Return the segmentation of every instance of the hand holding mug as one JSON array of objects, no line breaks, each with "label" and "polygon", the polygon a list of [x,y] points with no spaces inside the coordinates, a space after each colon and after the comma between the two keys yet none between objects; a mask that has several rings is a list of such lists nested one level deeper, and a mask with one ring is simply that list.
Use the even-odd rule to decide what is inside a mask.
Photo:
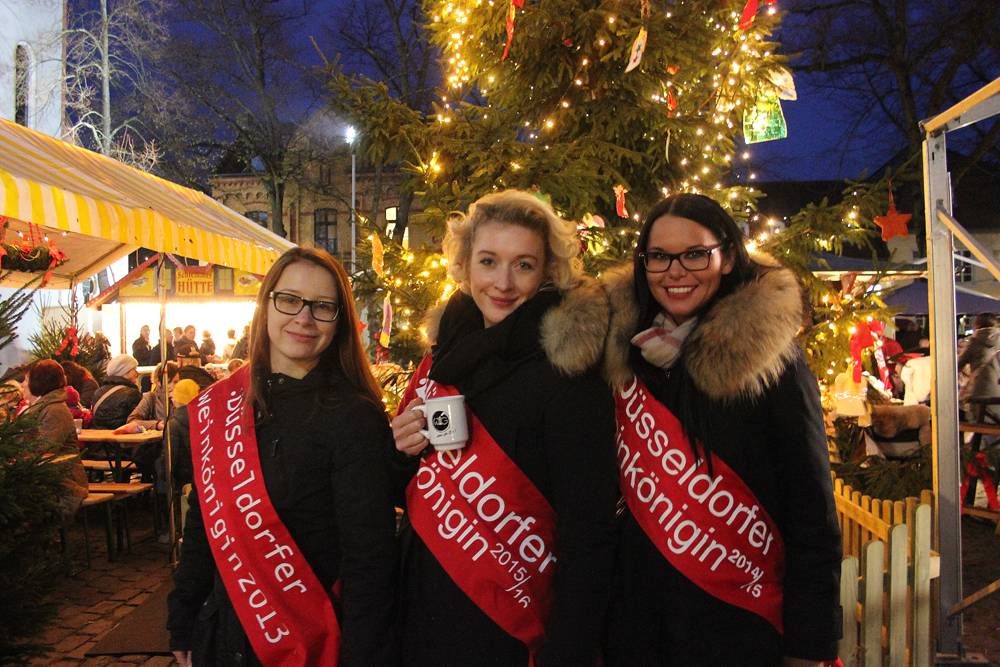
[{"label": "hand holding mug", "polygon": [[415,408],[423,405],[423,401],[418,397],[409,403],[397,416],[392,419],[391,423],[396,449],[410,456],[418,456],[430,443],[421,430],[426,426],[426,419],[423,413]]},{"label": "hand holding mug", "polygon": [[468,440],[468,424],[465,409],[464,396],[460,395],[433,397],[420,405],[411,406],[411,410],[421,412],[426,416],[427,426],[426,430],[421,430],[420,434],[438,451],[446,451],[464,448]]}]

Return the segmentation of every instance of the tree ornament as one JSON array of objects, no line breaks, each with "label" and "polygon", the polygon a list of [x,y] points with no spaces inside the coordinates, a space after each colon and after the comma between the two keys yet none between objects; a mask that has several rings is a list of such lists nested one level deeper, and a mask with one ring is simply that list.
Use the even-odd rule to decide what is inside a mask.
[{"label": "tree ornament", "polygon": [[387,292],[383,300],[383,316],[381,329],[379,335],[379,344],[385,348],[389,348],[393,316],[393,312],[391,304],[391,293]]},{"label": "tree ornament", "polygon": [[778,96],[774,92],[768,91],[760,96],[752,108],[745,111],[744,116],[743,128],[745,140],[748,144],[787,138],[787,127]]},{"label": "tree ornament", "polygon": [[625,69],[625,74],[638,67],[641,62],[646,45],[648,31],[643,26],[640,30],[631,47],[630,56],[628,63]]},{"label": "tree ornament", "polygon": [[619,184],[612,187],[615,195],[616,212],[619,217],[625,219],[629,217],[626,206],[625,195],[628,191],[623,185]]},{"label": "tree ornament", "polygon": [[379,235],[377,233],[372,236],[372,257],[371,262],[373,271],[381,278],[384,274],[384,247]]},{"label": "tree ornament", "polygon": [[518,8],[523,8],[524,4],[524,0],[510,0],[506,17],[506,29],[507,39],[504,51],[502,55],[501,62],[507,59],[511,47],[514,34],[516,12]]},{"label": "tree ornament", "polygon": [[912,214],[898,212],[895,206],[892,190],[892,185],[890,180],[889,187],[889,205],[886,215],[882,216],[874,216],[873,222],[882,229],[882,233],[881,237],[883,241],[887,241],[897,236],[907,236],[909,233],[907,224],[911,218]]},{"label": "tree ornament", "polygon": [[[739,30],[747,30],[752,26],[758,11],[759,4],[758,0],[747,0],[742,13],[739,24]],[[776,0],[766,0],[766,5],[772,5],[776,3]]]}]

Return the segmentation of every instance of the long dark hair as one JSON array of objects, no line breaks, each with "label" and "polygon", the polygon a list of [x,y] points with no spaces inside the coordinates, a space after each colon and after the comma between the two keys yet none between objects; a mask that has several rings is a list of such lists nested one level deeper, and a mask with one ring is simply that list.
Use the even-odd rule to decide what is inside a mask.
[{"label": "long dark hair", "polygon": [[[651,294],[641,253],[646,251],[652,228],[656,221],[666,215],[689,219],[712,232],[733,262],[732,271],[721,276],[719,288],[702,310],[707,310],[720,299],[734,292],[741,286],[756,279],[762,273],[762,267],[751,259],[745,247],[744,234],[733,218],[714,200],[698,194],[680,193],[662,200],[651,208],[644,221],[633,256],[634,289],[639,311],[638,327],[633,335],[650,327],[655,317],[663,309]],[[697,456],[700,448],[708,455],[712,449],[710,438],[710,417],[720,406],[697,388],[683,363],[678,363],[670,372],[678,374],[680,386],[675,411]],[[666,380],[662,370],[654,367],[642,357],[639,347],[631,346],[629,352],[630,367],[656,395]]]},{"label": "long dark hair", "polygon": [[356,310],[348,276],[340,263],[327,252],[321,249],[294,247],[282,254],[268,272],[262,282],[257,300],[257,306],[251,326],[249,356],[251,383],[247,399],[265,418],[269,416],[265,398],[265,383],[271,371],[270,358],[270,344],[267,328],[270,295],[285,269],[292,264],[302,262],[316,265],[330,273],[336,285],[340,313],[333,341],[322,354],[320,364],[340,372],[361,395],[383,408],[381,389],[372,374],[360,335]]}]

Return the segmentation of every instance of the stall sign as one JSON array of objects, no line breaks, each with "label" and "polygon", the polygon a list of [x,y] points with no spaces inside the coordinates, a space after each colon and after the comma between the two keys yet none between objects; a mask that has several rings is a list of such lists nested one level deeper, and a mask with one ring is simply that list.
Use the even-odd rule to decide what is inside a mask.
[{"label": "stall sign", "polygon": [[261,283],[261,277],[255,274],[235,269],[234,274],[233,291],[234,295],[245,296],[256,296],[259,290]]},{"label": "stall sign", "polygon": [[151,266],[134,279],[122,285],[120,289],[120,296],[125,297],[152,297],[156,295],[156,284],[155,271]]},{"label": "stall sign", "polygon": [[190,297],[199,297],[212,296],[214,293],[214,272],[210,270],[206,272],[198,271],[178,270],[176,274],[175,291],[175,296]]}]

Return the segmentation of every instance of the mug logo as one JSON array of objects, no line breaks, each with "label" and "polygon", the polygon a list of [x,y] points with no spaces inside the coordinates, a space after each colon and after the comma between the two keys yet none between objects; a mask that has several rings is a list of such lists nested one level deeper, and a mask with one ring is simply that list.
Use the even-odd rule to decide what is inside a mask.
[{"label": "mug logo", "polygon": [[436,431],[443,431],[447,430],[450,424],[449,418],[445,411],[438,411],[433,414],[431,421]]}]

